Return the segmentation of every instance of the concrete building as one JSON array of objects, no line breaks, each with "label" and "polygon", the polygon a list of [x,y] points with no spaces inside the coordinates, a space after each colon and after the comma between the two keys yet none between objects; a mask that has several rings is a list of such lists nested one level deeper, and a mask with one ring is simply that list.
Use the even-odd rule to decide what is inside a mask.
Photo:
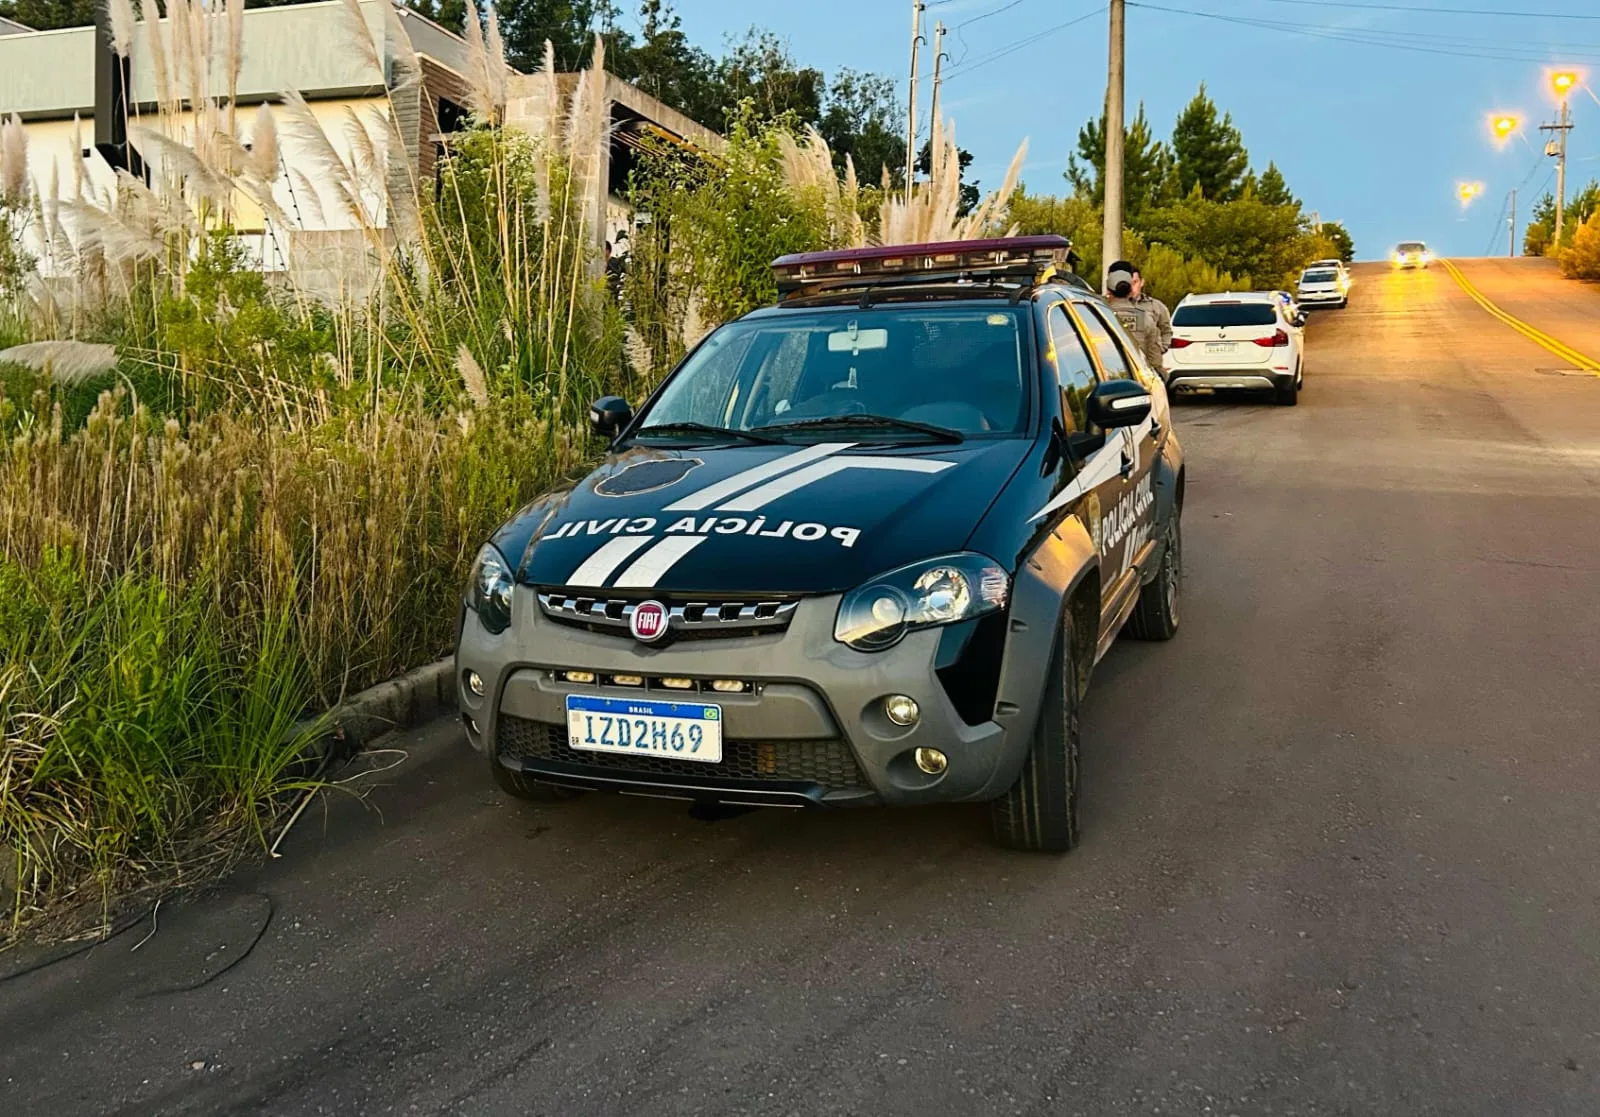
[{"label": "concrete building", "polygon": [[[389,0],[357,0],[363,28],[357,28],[343,0],[245,10],[234,104],[241,110],[235,130],[248,146],[254,105],[277,101],[285,90],[301,93],[339,158],[360,171],[362,218],[352,213],[330,184],[325,161],[286,134],[278,114],[282,170],[272,196],[293,227],[276,228],[259,207],[241,197],[234,206],[233,225],[267,270],[291,270],[300,286],[332,297],[362,269],[371,244],[361,225],[386,226],[385,179],[409,175],[425,189],[453,135],[468,123],[468,49],[464,39],[414,12]],[[114,165],[159,161],[159,152],[142,152],[108,129],[125,95],[130,121],[155,120],[161,79],[142,23],[132,39],[125,86],[108,76],[110,52],[98,52],[94,26],[36,32],[15,24],[0,27],[0,116],[19,115],[29,136],[29,172],[42,194],[62,197],[81,178],[89,189],[109,189],[116,179]],[[613,130],[593,205],[597,244],[629,223],[622,196],[635,151],[649,134],[699,150],[716,150],[721,137],[609,74],[604,91]],[[508,82],[507,125],[526,125],[551,112],[545,83],[513,73]],[[408,39],[422,79],[396,91],[396,67],[409,65]],[[181,140],[192,140],[192,117],[184,112],[167,125]],[[556,87],[568,98],[578,76],[560,74]],[[390,114],[405,152],[390,152]],[[159,22],[161,41],[171,42],[167,19]],[[220,15],[212,25],[218,41],[225,33]]]}]

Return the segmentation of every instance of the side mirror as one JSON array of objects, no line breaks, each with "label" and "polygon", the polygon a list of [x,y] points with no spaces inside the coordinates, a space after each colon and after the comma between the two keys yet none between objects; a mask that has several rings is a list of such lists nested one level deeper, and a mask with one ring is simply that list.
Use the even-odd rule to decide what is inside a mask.
[{"label": "side mirror", "polygon": [[1152,398],[1148,390],[1136,380],[1114,380],[1105,382],[1096,387],[1087,400],[1087,416],[1093,424],[1107,430],[1139,425],[1151,414]]},{"label": "side mirror", "polygon": [[631,404],[617,395],[598,398],[591,406],[589,413],[591,428],[596,437],[614,439],[628,424],[632,418]]}]

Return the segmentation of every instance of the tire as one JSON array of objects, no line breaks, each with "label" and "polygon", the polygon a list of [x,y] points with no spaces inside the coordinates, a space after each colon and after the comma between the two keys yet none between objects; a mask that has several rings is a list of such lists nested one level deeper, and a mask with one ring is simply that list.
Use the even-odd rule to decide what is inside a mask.
[{"label": "tire", "polygon": [[494,781],[501,790],[511,797],[526,801],[551,803],[569,800],[583,794],[580,790],[534,780],[523,772],[510,769],[503,765],[491,751],[489,762]]},{"label": "tire", "polygon": [[1175,509],[1165,537],[1162,557],[1155,579],[1141,588],[1139,599],[1125,627],[1127,634],[1139,640],[1163,641],[1172,639],[1179,627],[1182,574],[1181,522]]},{"label": "tire", "polygon": [[1003,796],[991,803],[991,821],[995,842],[1006,848],[1028,851],[1065,852],[1077,846],[1079,838],[1079,741],[1078,678],[1070,623],[1064,622],[1058,637],[1038,719],[1031,738],[1028,754],[1016,783]]},{"label": "tire", "polygon": [[1292,407],[1296,405],[1298,400],[1299,386],[1295,382],[1287,386],[1274,388],[1274,398],[1277,405]]}]

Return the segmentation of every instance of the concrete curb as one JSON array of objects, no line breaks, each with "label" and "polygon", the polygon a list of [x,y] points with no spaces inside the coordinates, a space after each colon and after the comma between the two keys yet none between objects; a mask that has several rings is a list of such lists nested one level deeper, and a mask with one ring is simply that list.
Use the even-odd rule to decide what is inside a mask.
[{"label": "concrete curb", "polygon": [[457,707],[453,656],[436,661],[358,693],[322,718],[303,721],[295,728],[303,732],[320,721],[326,726],[307,749],[307,758],[319,765],[346,760],[367,748],[378,738],[387,733],[421,724]]}]

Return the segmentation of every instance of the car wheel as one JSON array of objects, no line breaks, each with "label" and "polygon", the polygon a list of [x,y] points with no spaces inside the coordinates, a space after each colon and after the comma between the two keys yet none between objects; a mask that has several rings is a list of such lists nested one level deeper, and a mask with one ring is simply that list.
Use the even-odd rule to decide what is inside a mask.
[{"label": "car wheel", "polygon": [[1170,640],[1178,631],[1182,570],[1181,526],[1178,514],[1175,509],[1166,532],[1161,562],[1154,579],[1142,587],[1137,604],[1126,625],[1126,632],[1137,640]]},{"label": "car wheel", "polygon": [[525,773],[507,768],[492,752],[489,761],[495,783],[503,792],[517,799],[536,802],[558,802],[572,799],[582,794],[580,790],[534,780]]},{"label": "car wheel", "polygon": [[1039,716],[1031,738],[1028,754],[1016,783],[1000,798],[991,803],[991,818],[994,837],[999,845],[1018,850],[1064,852],[1077,846],[1079,835],[1079,742],[1078,679],[1070,623],[1063,623],[1051,664]]},{"label": "car wheel", "polygon": [[1283,406],[1295,406],[1298,399],[1299,387],[1297,383],[1292,383],[1286,386],[1279,387],[1274,390],[1274,397],[1277,404]]}]

